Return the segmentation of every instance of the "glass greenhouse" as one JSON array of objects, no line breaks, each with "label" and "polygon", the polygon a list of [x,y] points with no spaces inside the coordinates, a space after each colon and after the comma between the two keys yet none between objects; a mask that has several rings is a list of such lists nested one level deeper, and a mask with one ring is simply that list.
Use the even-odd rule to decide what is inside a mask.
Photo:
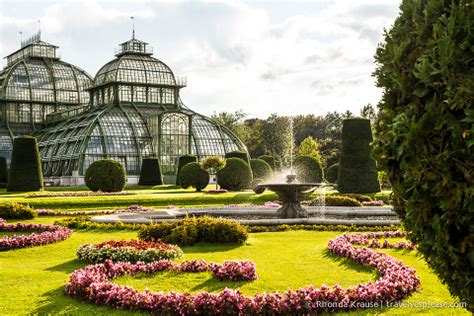
[{"label": "glass greenhouse", "polygon": [[[24,104],[16,102],[14,107],[8,104],[22,93],[50,99],[55,108],[50,108],[48,103],[30,100],[24,119],[28,118],[24,132],[16,132],[12,135],[33,134],[38,136],[44,176],[48,178],[60,178],[62,184],[78,184],[92,162],[105,158],[117,160],[125,167],[132,184],[139,174],[142,158],[159,157],[166,184],[174,183],[179,155],[194,154],[200,159],[212,155],[224,156],[226,152],[246,149],[242,142],[228,129],[191,110],[184,105],[179,95],[180,89],[186,86],[186,80],[176,76],[166,64],[152,56],[152,51],[145,42],[133,38],[121,44],[113,60],[103,66],[92,81],[83,71],[58,59],[48,68],[49,57],[34,59],[25,51],[21,57],[16,56],[15,67],[9,64],[2,73],[3,91],[11,91],[9,97],[1,100],[2,108],[19,110]],[[39,63],[47,70],[43,74],[43,79],[27,80],[30,66]],[[11,149],[10,119],[4,121],[6,138]],[[19,73],[19,68],[26,75],[14,77],[11,73]],[[21,90],[40,88],[42,93]],[[61,72],[60,65],[68,69]],[[55,53],[56,47],[48,44]],[[35,101],[42,106],[37,109]],[[39,47],[45,42],[37,42]]]},{"label": "glass greenhouse", "polygon": [[85,108],[89,102],[89,93],[84,89],[92,83],[91,76],[79,68],[60,60],[57,54],[57,47],[41,40],[39,33],[29,40],[22,43],[21,48],[6,57],[7,65],[0,73],[0,154],[10,160],[13,136],[34,134],[43,128],[48,115],[55,112],[73,108]]}]

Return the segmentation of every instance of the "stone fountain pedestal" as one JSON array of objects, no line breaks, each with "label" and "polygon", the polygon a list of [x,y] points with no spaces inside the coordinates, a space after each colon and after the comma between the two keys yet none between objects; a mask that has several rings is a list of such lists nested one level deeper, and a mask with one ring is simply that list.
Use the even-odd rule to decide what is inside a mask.
[{"label": "stone fountain pedestal", "polygon": [[282,206],[277,210],[276,215],[281,218],[308,218],[308,211],[300,205],[306,194],[313,192],[318,187],[325,186],[321,183],[279,183],[273,184],[269,184],[261,184],[255,187],[254,191],[257,193],[262,193],[265,189],[269,189],[277,194],[282,202]]}]

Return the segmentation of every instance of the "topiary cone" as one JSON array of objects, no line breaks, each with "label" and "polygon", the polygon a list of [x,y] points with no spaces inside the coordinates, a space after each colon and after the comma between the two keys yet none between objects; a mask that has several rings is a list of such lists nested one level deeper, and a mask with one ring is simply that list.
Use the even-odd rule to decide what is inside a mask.
[{"label": "topiary cone", "polygon": [[343,121],[342,138],[342,146],[338,177],[338,191],[342,193],[366,193],[379,192],[380,188],[376,166],[376,162],[371,155],[372,150],[370,144],[373,140],[371,131],[370,120],[359,118],[351,118]]},{"label": "topiary cone", "polygon": [[29,136],[21,136],[15,138],[13,142],[12,158],[10,168],[8,179],[7,191],[37,191],[43,189],[43,179],[40,155],[39,152],[36,138]]}]

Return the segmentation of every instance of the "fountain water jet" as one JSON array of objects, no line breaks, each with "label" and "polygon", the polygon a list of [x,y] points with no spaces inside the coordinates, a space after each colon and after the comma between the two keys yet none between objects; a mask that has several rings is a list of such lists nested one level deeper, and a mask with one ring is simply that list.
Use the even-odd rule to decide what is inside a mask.
[{"label": "fountain water jet", "polygon": [[276,183],[265,183],[257,185],[254,189],[255,193],[259,194],[264,192],[266,188],[278,194],[279,198],[282,202],[282,206],[277,210],[276,215],[281,218],[308,218],[308,211],[302,207],[301,202],[306,194],[313,192],[319,187],[324,187],[325,183],[298,183],[293,168],[294,135],[293,126],[293,118],[289,117],[289,142],[288,146],[289,152],[285,152],[289,155],[289,163],[290,169],[288,174],[286,174],[286,182]]}]

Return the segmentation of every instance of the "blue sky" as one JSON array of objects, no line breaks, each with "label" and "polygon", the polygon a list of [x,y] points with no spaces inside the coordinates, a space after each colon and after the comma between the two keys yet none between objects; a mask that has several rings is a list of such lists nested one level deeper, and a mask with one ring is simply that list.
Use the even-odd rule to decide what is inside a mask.
[{"label": "blue sky", "polygon": [[383,40],[383,29],[391,26],[398,13],[399,1],[384,0],[264,1],[167,1],[42,1],[0,0],[0,55],[5,56],[19,48],[19,31],[26,38],[38,30],[37,20],[41,20],[43,39],[59,46],[62,59],[84,69],[93,75],[107,62],[113,58],[113,48],[131,37],[131,16],[135,17],[137,38],[148,42],[154,49],[154,56],[168,64],[177,75],[188,77],[188,85],[181,93],[184,103],[191,108],[208,115],[216,111],[233,111],[241,109],[252,117],[266,117],[272,113],[285,115],[308,114],[323,114],[329,111],[341,111],[350,110],[355,113],[367,103],[376,104],[381,96],[381,90],[376,88],[371,74],[375,68],[373,57],[377,44]]}]

